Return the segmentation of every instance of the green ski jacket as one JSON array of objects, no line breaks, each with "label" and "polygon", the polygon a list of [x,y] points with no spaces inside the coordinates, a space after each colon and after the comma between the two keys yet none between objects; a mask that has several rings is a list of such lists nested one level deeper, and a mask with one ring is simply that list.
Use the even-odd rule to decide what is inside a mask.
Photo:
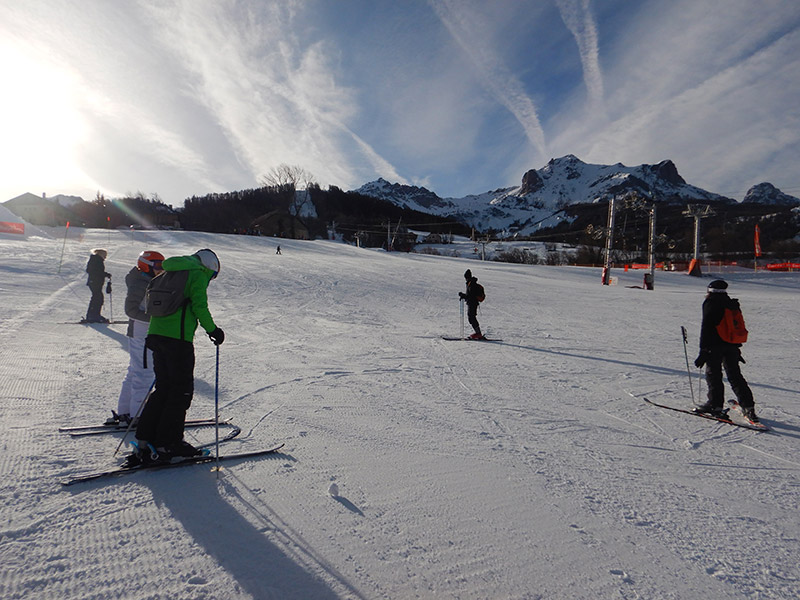
[{"label": "green ski jacket", "polygon": [[165,271],[189,271],[189,276],[183,293],[188,301],[185,306],[185,310],[181,309],[170,315],[159,317],[151,316],[148,334],[157,335],[192,342],[199,322],[205,331],[209,333],[215,330],[216,326],[208,308],[207,289],[214,273],[202,264],[195,255],[166,258],[161,265]]}]

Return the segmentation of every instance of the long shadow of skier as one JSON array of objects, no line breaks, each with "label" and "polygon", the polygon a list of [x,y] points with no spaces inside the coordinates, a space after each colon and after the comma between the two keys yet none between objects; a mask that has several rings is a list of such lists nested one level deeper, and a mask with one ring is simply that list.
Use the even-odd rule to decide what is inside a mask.
[{"label": "long shadow of skier", "polygon": [[[120,331],[112,329],[109,324],[93,324],[87,326],[99,333],[117,342],[127,351],[129,342],[125,330]],[[118,323],[114,323],[115,327],[120,325]]]},{"label": "long shadow of skier", "polygon": [[[292,531],[282,531],[282,524],[268,521],[261,528],[251,522],[223,497],[214,475],[202,468],[188,475],[192,480],[187,482],[186,471],[179,477],[164,477],[152,478],[149,484],[156,502],[169,510],[207,555],[211,557],[236,580],[237,584],[256,600],[275,598],[305,600],[311,598],[322,600],[340,598],[338,594],[324,581],[289,556],[270,539],[270,535],[292,538]],[[361,597],[350,585],[324,565],[320,565],[352,595]],[[226,493],[235,487],[223,480],[222,490]],[[187,483],[191,489],[187,494]],[[238,496],[234,489],[232,495]]]},{"label": "long shadow of skier", "polygon": [[[634,368],[642,370],[665,375],[682,377],[686,375],[686,369],[678,369],[632,361],[627,361],[609,358],[600,354],[594,356],[587,354],[583,354],[552,349],[534,347],[504,342],[494,342],[495,345],[499,345],[536,352],[600,362],[607,364],[614,364],[622,366],[626,368]],[[749,382],[750,387],[761,388],[790,393],[798,394],[800,391],[768,384]]]}]

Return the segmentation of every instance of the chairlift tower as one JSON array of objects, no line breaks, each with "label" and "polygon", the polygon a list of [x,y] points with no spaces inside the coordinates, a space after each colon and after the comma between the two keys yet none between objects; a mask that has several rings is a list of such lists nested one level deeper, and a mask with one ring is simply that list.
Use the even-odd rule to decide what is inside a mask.
[{"label": "chairlift tower", "polygon": [[715,212],[710,205],[688,204],[686,210],[681,214],[694,218],[694,239],[693,260],[699,260],[700,244],[701,219],[712,216]]},{"label": "chairlift tower", "polygon": [[610,281],[611,259],[611,254],[613,247],[615,214],[616,210],[616,198],[613,196],[609,202],[609,206],[607,230],[605,256],[605,261],[602,276],[602,285],[609,285]]}]

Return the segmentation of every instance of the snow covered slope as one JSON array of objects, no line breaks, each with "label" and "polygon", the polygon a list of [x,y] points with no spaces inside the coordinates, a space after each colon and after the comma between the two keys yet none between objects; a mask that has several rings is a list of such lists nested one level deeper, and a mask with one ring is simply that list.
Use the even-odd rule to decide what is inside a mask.
[{"label": "snow covered slope", "polygon": [[[463,259],[361,250],[335,243],[280,240],[283,255],[275,255],[276,239],[180,232],[71,230],[60,276],[57,272],[64,231],[53,231],[53,240],[0,238],[0,439],[0,595],[3,599],[106,598],[192,600],[267,599],[543,598],[552,599],[642,598],[771,599],[800,597],[797,538],[800,531],[800,375],[795,357],[800,335],[798,274],[728,273],[732,294],[740,299],[751,334],[744,368],[770,433],[757,433],[653,408],[627,392],[682,406],[692,405],[679,326],[688,326],[693,359],[706,280],[658,272],[654,292],[626,287],[641,284],[641,274],[614,272],[619,285],[601,286],[599,270],[486,263]],[[125,325],[74,326],[90,299],[83,270],[91,247],[108,247],[107,269],[114,275],[113,317],[122,319],[123,277],[146,247],[174,256],[210,246],[222,259],[222,272],[209,288],[210,308],[227,339],[220,348],[219,413],[243,427],[242,435],[222,447],[224,452],[250,451],[286,441],[282,454],[226,464],[218,479],[205,465],[62,488],[63,478],[115,464],[120,434],[74,439],[56,430],[59,425],[101,422],[111,413],[127,363]],[[478,319],[500,343],[442,341],[459,330],[459,298],[468,266],[488,291]],[[196,395],[189,417],[214,415],[215,349],[205,335],[196,336]],[[186,433],[191,442],[213,441],[212,428]]]}]

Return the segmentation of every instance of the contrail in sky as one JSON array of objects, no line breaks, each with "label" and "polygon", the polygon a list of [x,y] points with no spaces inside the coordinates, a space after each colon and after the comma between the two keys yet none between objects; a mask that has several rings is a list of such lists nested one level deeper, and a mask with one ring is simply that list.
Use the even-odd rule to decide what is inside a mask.
[{"label": "contrail in sky", "polygon": [[599,53],[597,28],[589,7],[590,0],[557,0],[556,3],[559,9],[562,19],[573,35],[577,43],[583,70],[583,77],[587,90],[590,108],[600,108],[603,103],[603,80],[599,62]]},{"label": "contrail in sky", "polygon": [[472,61],[485,85],[500,103],[507,108],[522,126],[529,140],[543,157],[547,155],[545,137],[534,103],[526,93],[520,80],[511,73],[491,47],[480,42],[484,39],[480,24],[471,19],[465,4],[451,0],[430,0],[429,4],[445,27]]}]

